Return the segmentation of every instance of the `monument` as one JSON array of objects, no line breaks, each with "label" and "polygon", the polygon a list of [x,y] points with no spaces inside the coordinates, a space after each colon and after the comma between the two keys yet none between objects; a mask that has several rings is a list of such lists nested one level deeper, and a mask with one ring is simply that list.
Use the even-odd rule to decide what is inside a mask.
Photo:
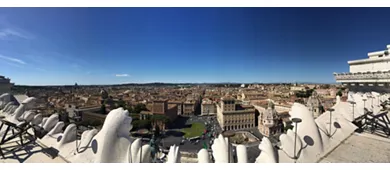
[{"label": "monument", "polygon": [[316,91],[313,91],[312,95],[309,98],[306,105],[309,109],[310,112],[312,112],[314,118],[316,118],[323,113],[324,110],[323,109],[322,103],[319,97],[319,96]]},{"label": "monument", "polygon": [[373,52],[368,53],[368,58],[350,61],[348,61],[349,66],[350,70],[348,73],[333,73],[337,83],[341,83],[347,87],[350,91],[355,92],[369,92],[373,91],[381,93],[385,92],[388,93],[390,92],[390,57],[389,55],[390,45],[387,45],[387,49],[385,50]]},{"label": "monument", "polygon": [[261,133],[265,136],[268,137],[279,134],[282,132],[283,124],[275,109],[274,103],[270,100],[269,99],[268,104],[266,110],[260,113],[258,121],[258,128],[260,132]]}]

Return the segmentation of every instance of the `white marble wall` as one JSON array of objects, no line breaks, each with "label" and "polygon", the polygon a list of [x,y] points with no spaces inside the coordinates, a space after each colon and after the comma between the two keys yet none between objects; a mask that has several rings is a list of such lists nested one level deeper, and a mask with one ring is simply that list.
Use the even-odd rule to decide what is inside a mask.
[{"label": "white marble wall", "polygon": [[[364,72],[369,72],[367,71],[373,72],[382,71],[386,71],[390,70],[390,58],[388,57],[383,57],[385,58],[371,59],[367,59],[367,62],[358,64],[351,64],[350,67],[350,71],[351,73]],[[378,62],[371,62],[377,60],[380,59],[384,61]]]},{"label": "white marble wall", "polygon": [[[276,149],[270,141],[265,136],[258,148],[262,151],[255,161],[258,163],[290,163],[294,162],[303,163],[312,163],[316,162],[350,136],[358,128],[350,122],[355,118],[364,114],[364,105],[363,99],[368,99],[365,103],[365,107],[377,114],[380,110],[379,104],[387,100],[390,95],[386,94],[382,95],[374,92],[368,93],[354,93],[350,92],[348,95],[348,101],[353,101],[357,103],[354,107],[348,102],[342,102],[337,96],[337,102],[333,108],[333,113],[327,111],[316,119],[314,119],[310,111],[302,104],[294,103],[290,112],[291,118],[299,118],[303,121],[297,127],[280,136],[280,140],[281,144],[280,149]],[[150,153],[150,145],[145,145],[141,146],[140,140],[132,140],[129,135],[132,120],[127,111],[120,108],[111,111],[107,116],[102,129],[100,131],[94,130],[85,131],[82,135],[81,140],[76,140],[76,127],[72,124],[66,127],[65,131],[62,132],[63,122],[59,122],[57,114],[53,114],[48,118],[44,118],[40,115],[35,115],[27,109],[33,104],[33,99],[29,99],[22,103],[14,113],[5,112],[7,115],[6,119],[17,123],[22,118],[32,123],[42,127],[49,132],[45,137],[38,141],[44,145],[53,147],[59,150],[59,154],[70,162],[91,163],[128,163],[147,162],[151,162]],[[212,146],[212,155],[217,163],[225,163],[229,162],[228,152],[233,157],[231,144],[221,134],[214,142]],[[180,146],[171,146],[168,156],[167,163],[180,163]],[[238,163],[247,163],[247,152],[245,146],[238,144],[236,153]],[[211,163],[211,157],[204,148],[198,152],[198,162],[203,163]],[[295,136],[298,142],[294,145]]]}]

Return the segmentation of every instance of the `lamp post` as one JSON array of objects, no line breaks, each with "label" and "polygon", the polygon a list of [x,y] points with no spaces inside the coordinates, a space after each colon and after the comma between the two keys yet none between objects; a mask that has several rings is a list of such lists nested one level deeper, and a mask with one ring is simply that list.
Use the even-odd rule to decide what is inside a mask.
[{"label": "lamp post", "polygon": [[138,163],[142,163],[142,142],[143,138],[141,136],[140,140],[141,138],[141,142],[140,153],[140,162]]},{"label": "lamp post", "polygon": [[377,101],[378,105],[379,107],[381,103],[380,102],[380,96],[378,96],[378,103]]},{"label": "lamp post", "polygon": [[350,101],[350,103],[351,103],[353,107],[352,114],[352,123],[354,120],[354,105],[357,103],[353,101]]},{"label": "lamp post", "polygon": [[77,132],[78,134],[77,129],[77,124],[76,126],[75,135],[75,139],[76,149],[74,153],[75,156],[76,154],[77,152],[78,154],[78,149],[77,136]]},{"label": "lamp post", "polygon": [[365,103],[367,99],[363,99],[364,105],[363,112],[365,115]]},{"label": "lamp post", "polygon": [[291,120],[294,124],[295,122],[295,132],[294,147],[294,158],[296,161],[297,157],[296,152],[296,147],[297,133],[298,123],[300,123],[303,121],[299,118],[294,118]]},{"label": "lamp post", "polygon": [[[75,122],[76,128],[75,133],[75,137],[76,151],[74,153],[75,156],[77,152],[78,153],[79,153],[79,149],[78,151],[79,147],[78,149],[79,145],[77,139],[78,135],[77,137],[78,133],[78,123],[80,122]],[[76,116],[78,117],[74,117],[78,119],[79,118],[81,117]]]},{"label": "lamp post", "polygon": [[232,132],[228,131],[223,131],[225,132],[222,132],[223,137],[226,138],[224,137],[228,138],[228,163],[232,162],[231,161],[231,154],[230,149],[231,151],[230,138],[236,135]]},{"label": "lamp post", "polygon": [[373,107],[373,103],[374,97],[373,96],[369,97],[371,98],[371,107]]},{"label": "lamp post", "polygon": [[312,104],[311,109],[311,111],[314,118],[314,106]]},{"label": "lamp post", "polygon": [[331,132],[332,120],[332,112],[335,110],[333,108],[329,108],[328,110],[330,113],[329,112],[330,118],[329,128],[329,132],[328,136],[330,137],[331,136]]}]

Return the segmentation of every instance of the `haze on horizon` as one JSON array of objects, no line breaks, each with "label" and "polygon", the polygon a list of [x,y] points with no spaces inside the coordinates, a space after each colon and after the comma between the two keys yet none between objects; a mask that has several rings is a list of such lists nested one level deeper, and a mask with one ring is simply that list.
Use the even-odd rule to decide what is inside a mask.
[{"label": "haze on horizon", "polygon": [[0,74],[10,78],[16,85],[72,85],[76,82],[81,85],[159,82],[172,83],[208,83],[231,82],[239,83],[300,82],[335,83],[332,72],[348,72],[348,60],[367,58],[367,52],[379,50],[389,43],[387,36],[390,23],[386,22],[390,16],[387,11],[370,8],[0,8]]}]

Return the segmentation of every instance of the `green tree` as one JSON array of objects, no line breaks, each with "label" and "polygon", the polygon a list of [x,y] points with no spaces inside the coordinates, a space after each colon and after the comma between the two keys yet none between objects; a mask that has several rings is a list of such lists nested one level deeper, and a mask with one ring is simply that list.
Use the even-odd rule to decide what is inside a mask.
[{"label": "green tree", "polygon": [[103,103],[103,105],[101,105],[100,112],[102,114],[106,114],[106,107]]},{"label": "green tree", "polygon": [[121,98],[116,104],[118,109],[120,107],[121,107],[125,109],[126,107],[126,105],[125,100],[124,102]]},{"label": "green tree", "polygon": [[134,120],[132,121],[136,120],[139,120],[140,118],[140,114],[132,113],[131,112],[129,116]]},{"label": "green tree", "polygon": [[340,90],[335,94],[338,96],[342,96],[342,90]]},{"label": "green tree", "polygon": [[311,96],[314,91],[314,89],[310,89],[306,91],[305,97],[307,98]]},{"label": "green tree", "polygon": [[142,129],[150,129],[151,123],[151,121],[149,120],[139,120],[139,128]]},{"label": "green tree", "polygon": [[321,105],[320,104],[319,109],[320,113],[324,113],[325,111],[324,107]]},{"label": "green tree", "polygon": [[144,129],[150,129],[151,127],[151,121],[149,120],[134,120],[133,122],[132,120],[133,130]]},{"label": "green tree", "polygon": [[132,107],[130,106],[128,106],[127,109],[129,113],[134,113],[134,111]]},{"label": "green tree", "polygon": [[140,129],[139,128],[139,124],[140,124],[139,120],[133,120],[131,124],[132,124],[133,128],[130,130],[133,131]]},{"label": "green tree", "polygon": [[291,131],[294,127],[291,123],[286,123],[286,127],[285,125],[284,130],[286,132],[290,129]]},{"label": "green tree", "polygon": [[160,136],[160,130],[159,126],[156,126],[155,128],[154,135],[156,138]]},{"label": "green tree", "polygon": [[141,103],[138,103],[134,108],[133,112],[136,113],[140,113],[142,111],[147,111],[146,105]]},{"label": "green tree", "polygon": [[167,116],[163,115],[153,115],[151,119],[153,120],[151,121],[160,121],[164,123],[169,123],[169,118]]}]

